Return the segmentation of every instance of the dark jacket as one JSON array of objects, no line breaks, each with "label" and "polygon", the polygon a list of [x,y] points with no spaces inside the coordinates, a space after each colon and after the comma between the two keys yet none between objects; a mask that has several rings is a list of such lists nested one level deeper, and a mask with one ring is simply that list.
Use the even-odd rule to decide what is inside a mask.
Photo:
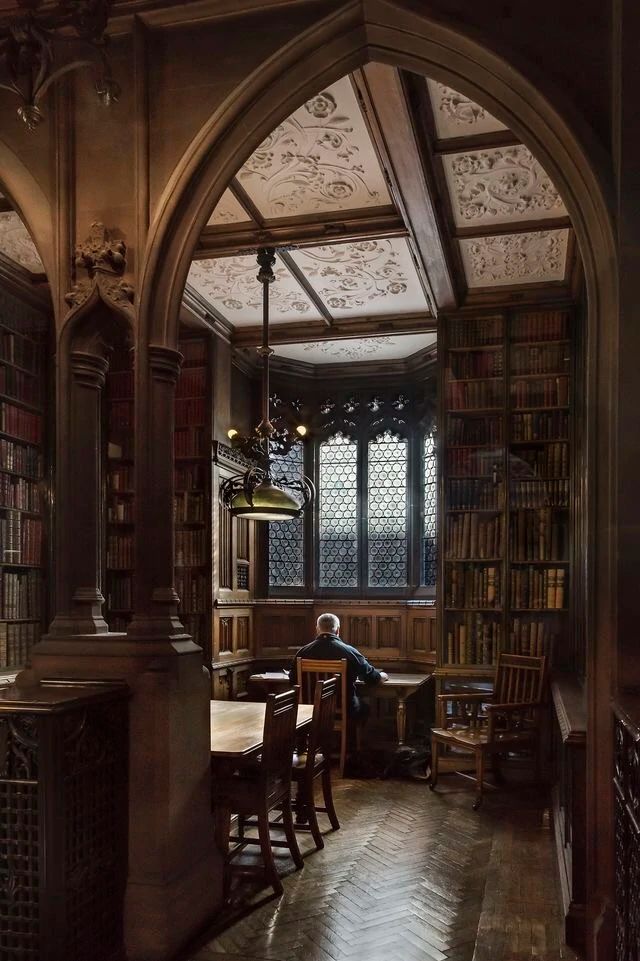
[{"label": "dark jacket", "polygon": [[[377,684],[381,679],[381,673],[369,663],[363,655],[355,648],[342,641],[339,636],[328,633],[324,633],[317,636],[315,640],[300,649],[296,655],[296,659],[301,658],[328,660],[338,660],[347,659],[347,688],[349,700],[348,713],[353,714],[357,713],[359,708],[359,702],[356,691],[356,680],[360,680],[366,684],[371,685]],[[295,660],[289,671],[290,680],[295,684],[297,679],[297,666]]]}]

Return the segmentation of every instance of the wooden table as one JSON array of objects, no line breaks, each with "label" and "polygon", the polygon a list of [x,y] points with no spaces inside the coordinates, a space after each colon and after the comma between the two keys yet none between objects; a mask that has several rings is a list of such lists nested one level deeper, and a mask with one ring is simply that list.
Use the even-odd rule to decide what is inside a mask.
[{"label": "wooden table", "polygon": [[[406,732],[406,701],[433,677],[432,673],[425,674],[413,673],[389,673],[387,680],[376,685],[363,685],[361,681],[357,682],[358,688],[365,688],[367,694],[373,697],[397,698],[396,717],[397,738],[399,746],[404,743]],[[284,672],[278,671],[252,675],[249,681],[267,691],[272,692],[283,689],[291,683]]]},{"label": "wooden table", "polygon": [[[210,707],[211,729],[211,759],[229,760],[245,758],[262,750],[266,703],[260,703],[212,700]],[[298,705],[297,730],[301,731],[310,725],[314,705]]]}]

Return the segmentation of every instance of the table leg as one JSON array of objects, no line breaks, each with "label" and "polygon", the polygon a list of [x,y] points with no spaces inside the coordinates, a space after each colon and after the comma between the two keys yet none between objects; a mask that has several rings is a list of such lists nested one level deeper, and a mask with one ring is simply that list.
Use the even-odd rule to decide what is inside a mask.
[{"label": "table leg", "polygon": [[406,707],[405,698],[399,695],[398,700],[396,716],[397,727],[398,743],[400,745],[404,744],[406,729]]}]

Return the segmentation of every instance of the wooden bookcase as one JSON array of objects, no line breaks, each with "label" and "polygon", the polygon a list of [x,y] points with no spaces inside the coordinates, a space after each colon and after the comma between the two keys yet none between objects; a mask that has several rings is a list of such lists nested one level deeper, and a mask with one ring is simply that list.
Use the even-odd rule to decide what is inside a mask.
[{"label": "wooden bookcase", "polygon": [[18,670],[28,662],[31,648],[41,637],[46,611],[44,583],[45,554],[45,407],[47,387],[47,318],[8,297],[5,305],[3,294],[0,306],[8,308],[0,313],[0,671]]},{"label": "wooden bookcase", "polygon": [[439,590],[440,626],[438,673],[441,677],[491,677],[498,652],[546,654],[553,659],[567,642],[569,630],[572,435],[571,424],[572,362],[571,311],[545,309],[447,319],[443,325],[441,379],[440,540],[442,555]]},{"label": "wooden bookcase", "polygon": [[105,617],[111,631],[125,631],[133,613],[134,535],[135,498],[134,493],[134,386],[133,351],[125,348],[113,352],[106,380],[106,421],[107,455],[106,485],[107,489],[106,540],[106,592]]},{"label": "wooden bookcase", "polygon": [[203,649],[206,665],[211,664],[211,617],[212,599],[211,576],[211,409],[211,341],[209,337],[185,337],[181,339],[179,347],[184,359],[176,390],[175,413],[175,467],[174,490],[175,566],[176,589],[181,599],[179,614],[185,629]]}]

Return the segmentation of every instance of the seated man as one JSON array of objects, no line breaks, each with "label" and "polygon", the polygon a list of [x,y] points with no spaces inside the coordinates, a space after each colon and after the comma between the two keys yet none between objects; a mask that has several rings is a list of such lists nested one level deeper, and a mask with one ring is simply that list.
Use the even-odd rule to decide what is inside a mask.
[{"label": "seated man", "polygon": [[[360,680],[368,685],[374,685],[389,678],[387,674],[374,668],[358,650],[340,639],[340,620],[335,614],[326,613],[317,618],[317,634],[316,639],[297,651],[296,658],[302,658],[326,660],[347,660],[347,692],[349,700],[347,711],[350,717],[366,717],[368,706],[360,701],[357,693],[356,680]],[[289,672],[290,681],[296,683],[297,669],[295,662]]]}]

